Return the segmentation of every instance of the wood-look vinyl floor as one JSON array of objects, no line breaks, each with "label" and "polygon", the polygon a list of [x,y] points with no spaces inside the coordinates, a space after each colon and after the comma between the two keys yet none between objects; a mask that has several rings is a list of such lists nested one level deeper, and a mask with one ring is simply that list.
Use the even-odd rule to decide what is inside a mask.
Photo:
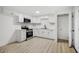
[{"label": "wood-look vinyl floor", "polygon": [[14,43],[6,45],[6,46],[0,48],[0,52],[3,53],[75,53],[75,52],[74,48],[69,48],[68,46],[68,42],[66,41],[58,41],[56,44],[55,40],[46,39],[42,38],[35,37],[31,39],[30,40],[18,43]]}]

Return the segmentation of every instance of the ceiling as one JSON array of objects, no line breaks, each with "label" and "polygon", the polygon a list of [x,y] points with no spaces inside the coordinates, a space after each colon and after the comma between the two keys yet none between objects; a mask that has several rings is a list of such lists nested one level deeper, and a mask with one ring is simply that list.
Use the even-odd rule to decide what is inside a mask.
[{"label": "ceiling", "polygon": [[[71,6],[6,6],[3,8],[11,10],[18,12],[24,13],[28,15],[35,16],[48,14],[52,14],[58,12],[65,10],[68,10],[72,8]],[[37,11],[38,13],[35,12]],[[40,12],[38,12],[38,11],[39,11]]]}]

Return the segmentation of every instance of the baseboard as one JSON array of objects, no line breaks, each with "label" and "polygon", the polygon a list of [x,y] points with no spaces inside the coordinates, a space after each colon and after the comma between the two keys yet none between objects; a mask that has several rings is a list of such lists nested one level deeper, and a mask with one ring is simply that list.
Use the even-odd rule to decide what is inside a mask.
[{"label": "baseboard", "polygon": [[52,39],[43,37],[37,36],[32,36],[35,37],[42,38],[45,39],[54,40],[56,39]]}]

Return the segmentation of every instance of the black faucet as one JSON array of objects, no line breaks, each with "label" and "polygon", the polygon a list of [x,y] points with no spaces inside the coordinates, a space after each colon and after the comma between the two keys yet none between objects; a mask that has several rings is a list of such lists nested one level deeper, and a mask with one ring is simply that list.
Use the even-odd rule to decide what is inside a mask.
[{"label": "black faucet", "polygon": [[44,25],[44,28],[47,29],[46,25]]}]

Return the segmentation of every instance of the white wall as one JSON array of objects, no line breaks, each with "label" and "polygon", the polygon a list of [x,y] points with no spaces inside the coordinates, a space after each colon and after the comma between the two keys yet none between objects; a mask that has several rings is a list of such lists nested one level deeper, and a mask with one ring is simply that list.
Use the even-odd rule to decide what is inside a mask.
[{"label": "white wall", "polygon": [[0,14],[1,12],[1,6],[0,8]]},{"label": "white wall", "polygon": [[[2,8],[1,10],[0,19],[0,47],[5,45],[9,43],[17,41],[19,39],[20,40],[22,38],[19,37],[21,35],[19,34],[19,36],[18,36],[18,34],[20,31],[21,29],[21,25],[25,25],[23,24],[14,23],[16,22],[16,20],[15,16],[20,16],[18,15],[23,14],[21,13],[15,12],[11,10],[3,10],[3,14],[2,12]],[[24,14],[23,15],[24,17],[28,17],[31,18],[31,17]],[[18,37],[17,36],[16,38],[17,35]]]},{"label": "white wall", "polygon": [[75,28],[74,39],[74,44],[77,51],[79,52],[79,7],[75,7],[74,12],[75,16],[74,14],[75,18],[74,16],[74,21],[75,25],[73,26],[75,27],[74,30]]},{"label": "white wall", "polygon": [[2,14],[0,14],[0,46],[2,46],[6,44],[10,41],[12,37],[14,32],[15,32],[15,27],[13,22],[14,18],[13,17]]}]

